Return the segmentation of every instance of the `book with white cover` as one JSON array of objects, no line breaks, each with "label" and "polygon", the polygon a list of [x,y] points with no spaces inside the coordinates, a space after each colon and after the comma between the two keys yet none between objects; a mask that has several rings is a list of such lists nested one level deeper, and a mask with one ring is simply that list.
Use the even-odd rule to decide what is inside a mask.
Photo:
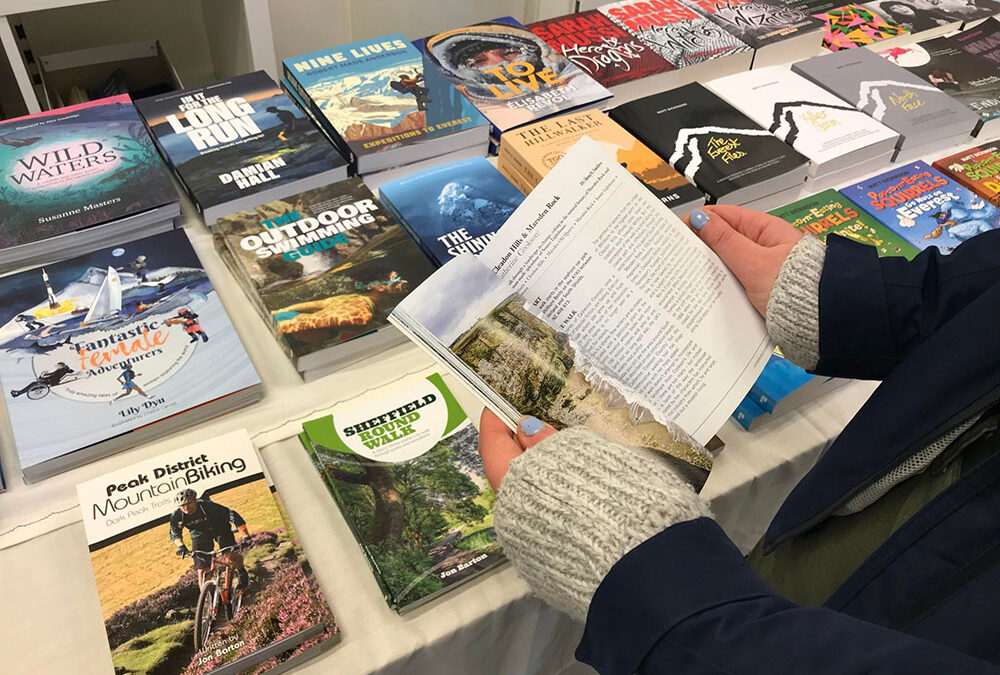
[{"label": "book with white cover", "polygon": [[881,157],[894,148],[900,135],[831,93],[790,71],[787,66],[772,66],[715,79],[705,86],[740,110],[754,121],[791,146],[810,160],[809,176],[816,177],[858,165],[873,157]]}]

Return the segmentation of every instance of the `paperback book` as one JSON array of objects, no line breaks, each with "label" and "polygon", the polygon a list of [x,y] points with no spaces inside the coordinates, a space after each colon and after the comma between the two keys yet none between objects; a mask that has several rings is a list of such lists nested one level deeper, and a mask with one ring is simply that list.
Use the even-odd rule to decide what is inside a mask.
[{"label": "paperback book", "polygon": [[530,192],[559,161],[569,148],[585,135],[594,140],[640,181],[662,202],[681,217],[697,206],[704,204],[704,194],[677,171],[604,113],[597,110],[589,110],[549,119],[510,132],[500,153],[498,165],[500,171],[516,180],[524,181]]},{"label": "paperback book", "polygon": [[410,376],[392,387],[336,406],[331,413],[306,422],[299,438],[364,552],[389,605],[399,612],[410,610],[506,561],[493,527],[494,494],[487,480],[478,451],[478,434],[439,373]]},{"label": "paperback book", "polygon": [[995,64],[1000,65],[1000,21],[996,17],[991,17],[974,26],[952,36],[956,44],[969,53],[983,58]]},{"label": "paperback book", "polygon": [[446,31],[414,42],[414,46],[425,54],[429,67],[436,68],[485,115],[492,125],[491,136],[498,145],[502,134],[512,128],[555,114],[582,107],[590,107],[610,97],[611,93],[550,45],[511,17],[502,17],[491,21]]},{"label": "paperback book", "polygon": [[751,51],[748,45],[679,0],[625,0],[600,6],[598,10],[625,30],[633,34],[676,68],[684,68],[707,61],[724,58],[743,53],[749,56]]},{"label": "paperback book", "polygon": [[784,358],[777,348],[771,355],[767,364],[744,399],[731,416],[746,430],[752,430],[757,422],[776,417],[795,409],[840,386],[849,381],[838,378],[827,378],[810,374],[799,366]]},{"label": "paperback book", "polygon": [[478,256],[460,256],[444,265],[393,310],[390,320],[481,398],[513,429],[522,415],[533,415],[557,428],[584,424],[622,442],[653,448],[705,471],[711,467],[711,455],[703,449],[751,386],[772,351],[763,324],[736,279],[686,225],[594,141],[584,136],[536,187]]},{"label": "paperback book", "polygon": [[609,115],[652,149],[707,194],[710,203],[744,203],[800,186],[805,179],[809,165],[807,159],[699,83],[693,83],[663,93],[640,99],[612,109]]},{"label": "paperback book", "polygon": [[[339,630],[326,601],[246,432],[241,430],[126,466],[76,487],[108,641],[116,672],[223,675],[284,670],[338,643]],[[192,505],[182,507],[176,502],[179,494]],[[199,573],[206,581],[199,589]]]},{"label": "paperback book", "polygon": [[774,210],[770,214],[779,217],[804,232],[817,237],[825,243],[829,234],[836,234],[876,248],[880,256],[900,256],[911,259],[918,253],[918,249],[874,218],[857,205],[835,190],[828,189]]},{"label": "paperback book", "polygon": [[165,168],[128,95],[122,95],[0,122],[0,166],[5,177],[0,192],[0,272],[57,259],[109,243],[142,237],[171,229],[180,213],[178,198]]},{"label": "paperback book", "polygon": [[272,199],[279,194],[303,190],[347,177],[347,162],[298,107],[264,71],[256,71],[200,87],[171,92],[137,101],[136,106],[162,152],[209,227],[219,216]]},{"label": "paperback book", "polygon": [[693,7],[729,33],[756,50],[761,50],[783,41],[806,34],[817,34],[819,25],[817,21],[792,5],[778,0],[683,0],[684,3]]},{"label": "paperback book", "polygon": [[973,135],[992,135],[1000,123],[1000,72],[996,63],[966,51],[951,37],[938,37],[916,43],[894,47],[878,53],[888,60],[906,69],[946,93],[978,114],[981,120]]},{"label": "paperback book", "polygon": [[1000,208],[981,197],[972,193],[923,162],[917,162],[898,167],[862,182],[842,188],[841,192],[882,223],[920,250],[936,245],[942,253],[949,253],[960,244],[977,234],[997,228],[1000,223]]},{"label": "paperback book", "polygon": [[355,178],[291,195],[221,217],[216,227],[217,246],[226,252],[231,270],[300,373],[311,380],[335,367],[401,341],[399,334],[387,324],[386,316],[398,302],[433,271],[431,264],[359,178]]},{"label": "paperback book", "polygon": [[175,230],[0,278],[0,378],[17,454],[26,482],[34,481],[186,427],[257,400],[262,394],[260,381],[203,267],[183,230]]},{"label": "paperback book", "polygon": [[928,2],[924,0],[911,0],[904,2],[897,0],[872,0],[864,5],[888,21],[902,27],[916,38],[921,41],[958,30],[967,22],[981,20],[991,16],[998,8],[992,3],[960,2]]},{"label": "paperback book", "polygon": [[393,34],[367,40],[358,41],[283,60],[284,78],[297,93],[362,175],[475,146],[485,155],[488,144],[488,123],[475,107],[429,64],[422,54],[401,35]]},{"label": "paperback book", "polygon": [[883,43],[887,48],[890,40],[897,41],[910,33],[907,29],[899,25],[889,22],[883,17],[864,6],[859,4],[849,4],[827,10],[814,16],[824,23],[822,46],[830,51],[834,52]]},{"label": "paperback book", "polygon": [[941,172],[967,189],[985,199],[995,206],[1000,206],[1000,146],[997,142],[971,148],[937,160],[933,164],[934,168]]},{"label": "paperback book", "polygon": [[523,194],[488,161],[482,157],[445,164],[386,184],[380,187],[379,198],[437,268],[456,256],[468,253],[477,254],[484,249],[496,231],[523,200]]}]

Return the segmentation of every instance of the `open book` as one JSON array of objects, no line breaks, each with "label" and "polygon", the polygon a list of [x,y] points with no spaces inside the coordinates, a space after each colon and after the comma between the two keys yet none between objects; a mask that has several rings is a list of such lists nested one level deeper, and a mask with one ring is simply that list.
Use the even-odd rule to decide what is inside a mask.
[{"label": "open book", "polygon": [[448,262],[398,305],[389,320],[465,382],[490,408],[513,427],[521,415],[533,415],[557,427],[585,424],[621,442],[658,449],[708,470],[712,455],[702,449],[748,392],[772,350],[762,319],[748,301],[741,285],[718,258],[671,211],[589,137],[581,138],[514,212],[479,256],[466,255]]}]

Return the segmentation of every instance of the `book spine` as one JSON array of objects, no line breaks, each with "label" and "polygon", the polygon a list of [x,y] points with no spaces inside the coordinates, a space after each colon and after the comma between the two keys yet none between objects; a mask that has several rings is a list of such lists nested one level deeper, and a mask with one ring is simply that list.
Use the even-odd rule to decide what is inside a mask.
[{"label": "book spine", "polygon": [[519,174],[512,164],[501,160],[497,165],[498,171],[520,191],[526,195],[530,194],[534,186]]},{"label": "book spine", "polygon": [[533,185],[535,185],[542,180],[543,176],[542,172],[533,166],[515,149],[511,146],[507,146],[502,148],[499,158],[501,162],[508,162],[513,165],[517,172]]},{"label": "book spine", "polygon": [[773,413],[777,402],[775,398],[771,396],[761,387],[756,382],[751,388],[746,398],[750,400],[761,408],[764,412]]},{"label": "book spine", "polygon": [[731,417],[743,428],[749,432],[754,421],[766,413],[748,396],[744,398]]},{"label": "book spine", "polygon": [[291,86],[286,89],[293,99],[306,114],[310,115],[325,134],[352,166],[356,168],[357,156],[340,134],[329,122],[321,110],[315,103],[304,87],[285,65],[283,65],[284,76],[281,80]]}]

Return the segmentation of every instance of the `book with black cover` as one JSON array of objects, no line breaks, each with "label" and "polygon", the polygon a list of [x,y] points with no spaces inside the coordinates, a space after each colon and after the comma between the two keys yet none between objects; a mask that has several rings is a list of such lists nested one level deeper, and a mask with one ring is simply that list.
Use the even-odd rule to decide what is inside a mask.
[{"label": "book with black cover", "polygon": [[995,64],[1000,65],[1000,21],[995,17],[991,17],[977,25],[957,33],[953,37],[955,42],[964,50],[972,54],[978,55]]},{"label": "book with black cover", "polygon": [[348,163],[299,108],[263,70],[202,86],[168,93],[136,101],[136,106],[168,162],[209,226],[220,216],[286,194],[346,178]]},{"label": "book with black cover", "polygon": [[692,84],[634,101],[612,109],[608,114],[708,194],[710,203],[744,203],[801,185],[806,176],[809,163],[807,159],[700,84]]},{"label": "book with black cover", "polygon": [[998,9],[995,5],[990,7],[972,2],[927,2],[923,0],[871,0],[864,5],[890,22],[905,28],[916,39],[921,41],[949,33],[961,28],[964,23],[981,20],[991,16]]}]

